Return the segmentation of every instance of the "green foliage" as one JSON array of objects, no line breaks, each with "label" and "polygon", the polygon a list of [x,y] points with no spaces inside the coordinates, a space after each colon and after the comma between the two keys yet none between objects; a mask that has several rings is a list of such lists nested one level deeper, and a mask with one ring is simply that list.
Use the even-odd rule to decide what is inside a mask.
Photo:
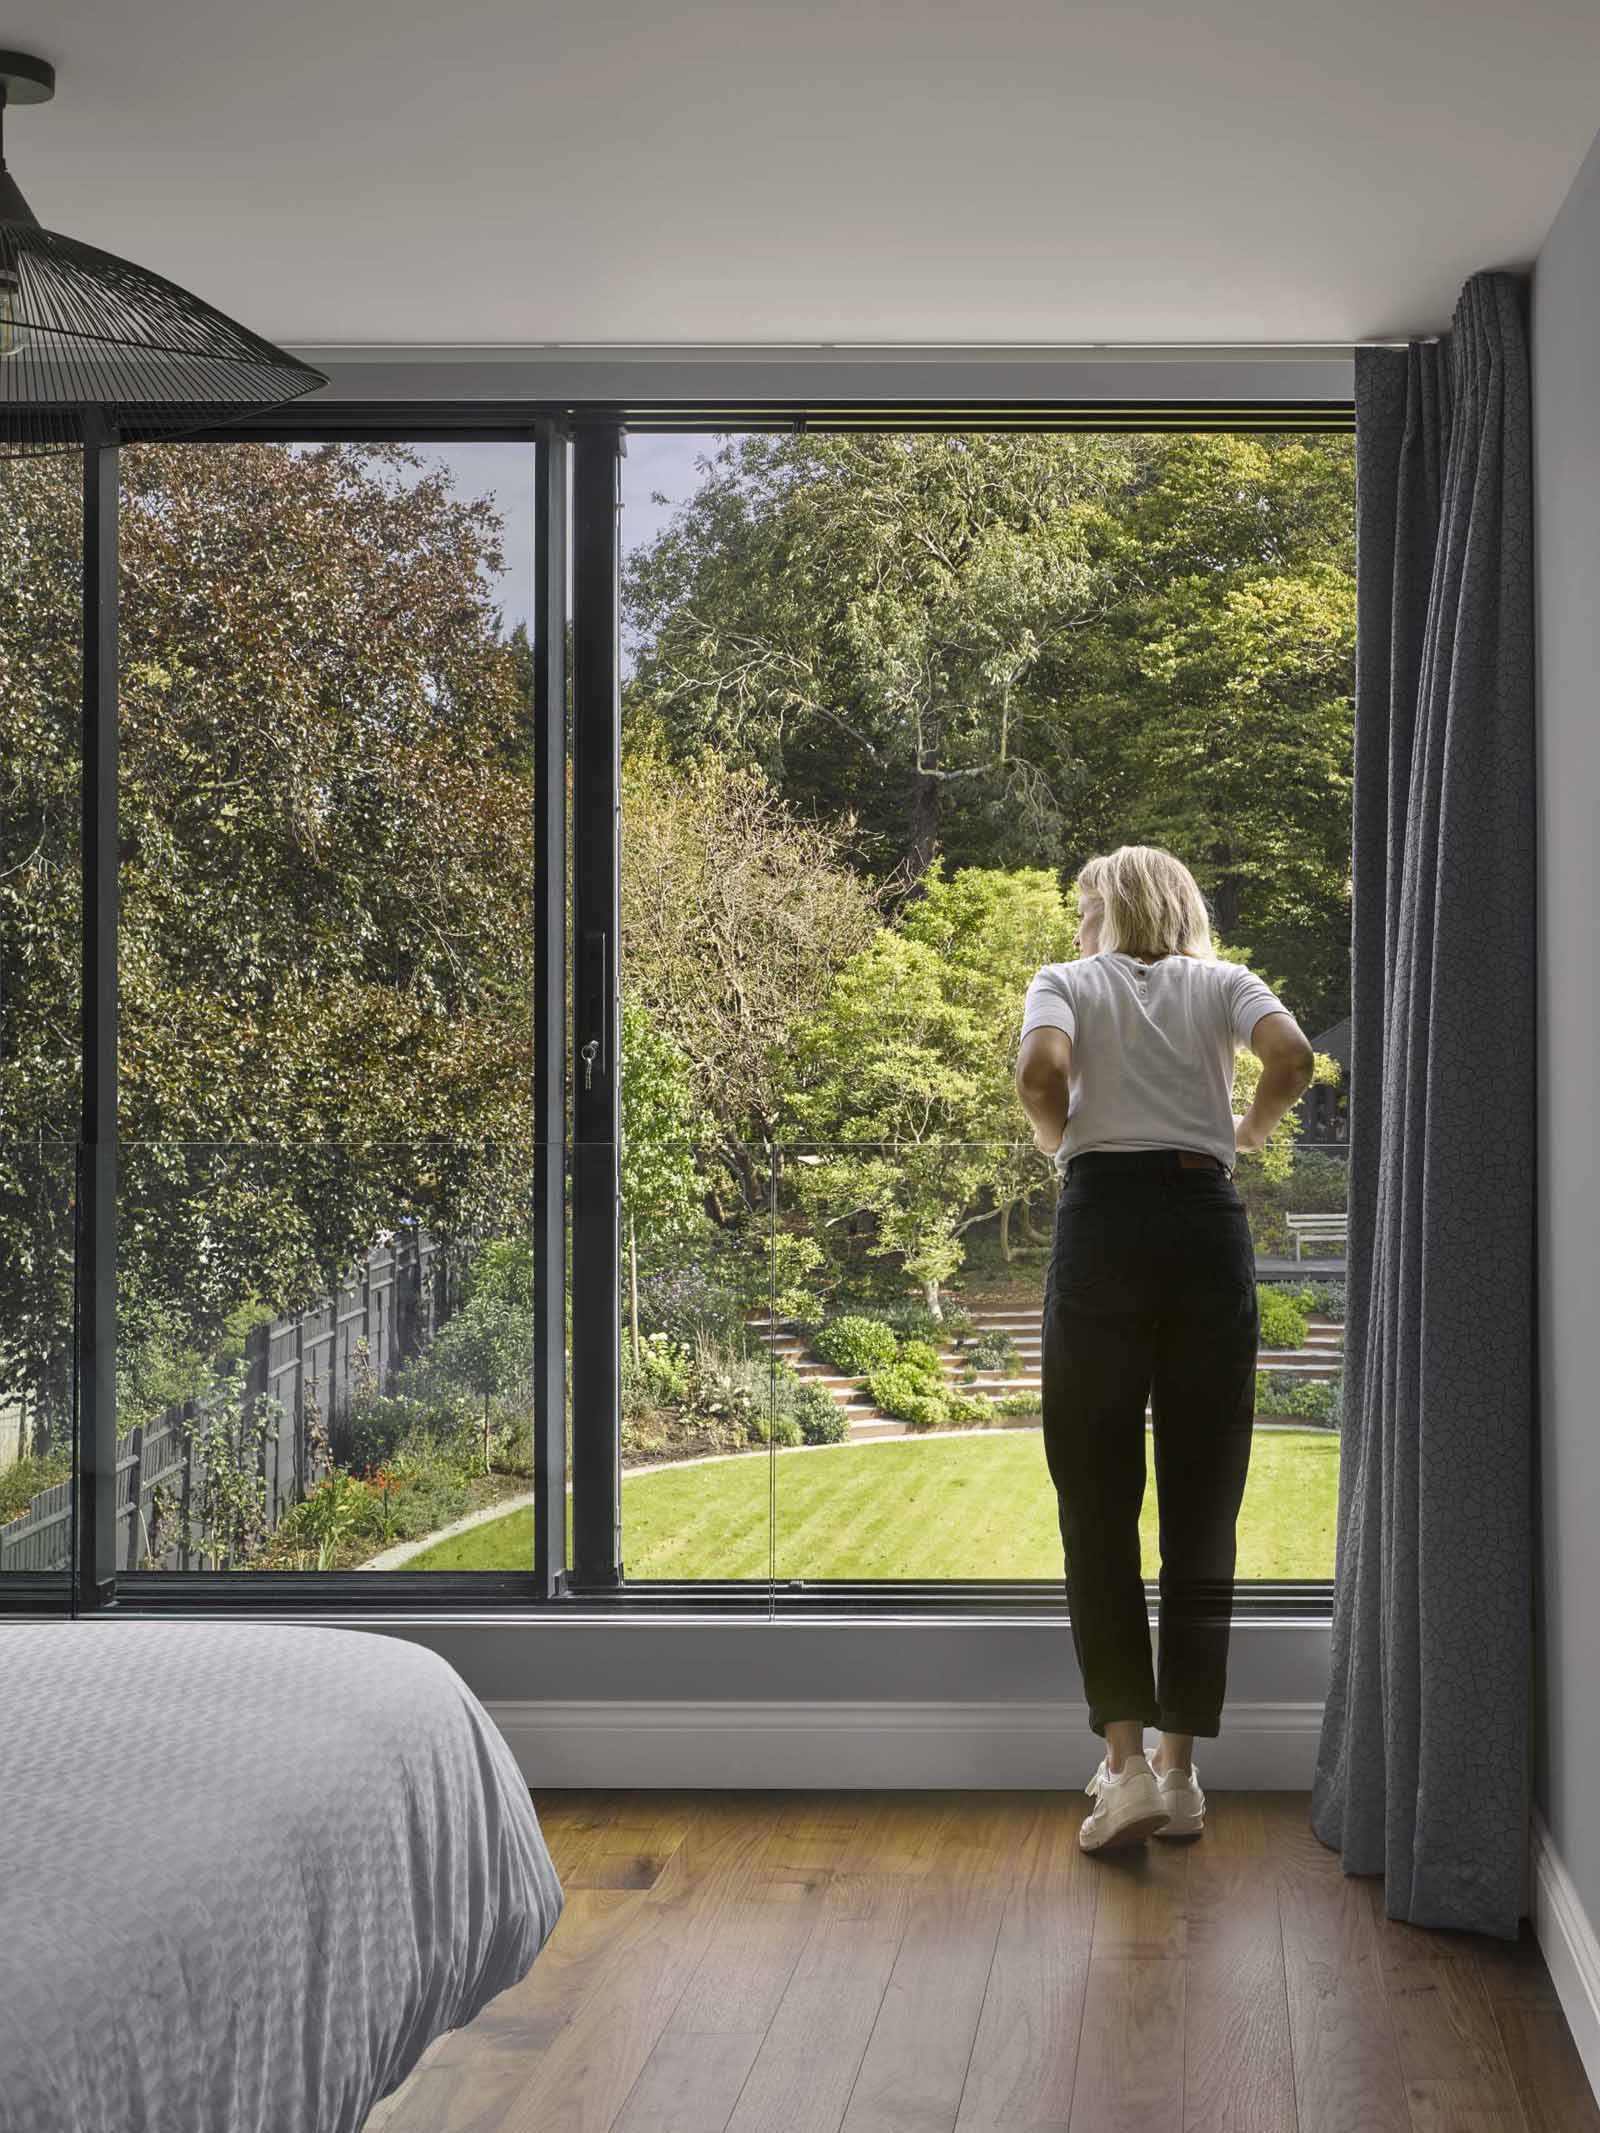
[{"label": "green foliage", "polygon": [[788,1412],[797,1425],[803,1442],[810,1445],[838,1444],[849,1440],[849,1424],[845,1412],[829,1392],[819,1385],[802,1383],[787,1402]]},{"label": "green foliage", "polygon": [[491,1409],[496,1400],[530,1413],[533,1342],[531,1270],[520,1256],[520,1246],[491,1246],[477,1256],[460,1309],[440,1328],[426,1351],[405,1373],[405,1390],[433,1405],[446,1405],[466,1396],[482,1403],[478,1428],[482,1471],[492,1471],[496,1457]]},{"label": "green foliage", "polygon": [[970,1370],[987,1372],[1014,1371],[1020,1366],[1020,1356],[1013,1336],[1002,1330],[987,1330],[963,1347],[962,1358]]},{"label": "green foliage", "polygon": [[1319,1281],[1307,1283],[1300,1292],[1306,1309],[1333,1322],[1341,1323],[1345,1320],[1347,1303],[1346,1284],[1341,1281]]},{"label": "green foliage", "polygon": [[894,1332],[881,1318],[852,1314],[828,1322],[814,1337],[811,1344],[820,1355],[846,1376],[859,1377],[893,1363],[899,1345]]},{"label": "green foliage", "polygon": [[1308,1328],[1304,1311],[1294,1295],[1279,1286],[1263,1283],[1257,1289],[1260,1312],[1260,1345],[1267,1350],[1292,1351],[1304,1347]]},{"label": "green foliage", "polygon": [[1293,1247],[1285,1219],[1287,1212],[1343,1212],[1348,1204],[1348,1158],[1315,1149],[1294,1150],[1291,1144],[1288,1161],[1269,1173],[1261,1156],[1241,1157],[1234,1181],[1249,1216],[1253,1241],[1258,1252],[1292,1255]]},{"label": "green foliage", "polygon": [[665,1334],[657,1333],[642,1340],[637,1358],[626,1348],[622,1358],[622,1409],[625,1420],[657,1407],[683,1404],[689,1399],[691,1383],[691,1359],[688,1349]]},{"label": "green foliage", "polygon": [[[222,446],[140,446],[122,454],[119,773],[120,1049],[119,1347],[130,1365],[127,1413],[149,1419],[185,1382],[192,1357],[210,1358],[242,1298],[285,1310],[318,1293],[403,1214],[446,1236],[515,1205],[528,1171],[525,1037],[535,941],[528,848],[526,659],[496,610],[502,526],[494,504],[463,499],[406,447],[330,445],[307,450],[240,439]],[[14,1137],[72,1133],[77,1081],[80,495],[58,464],[9,468],[0,542],[0,847],[17,859],[0,873],[0,930],[8,978],[0,1002],[0,1111]],[[65,1335],[56,1235],[7,1163],[0,1164],[0,1256],[10,1301],[0,1336],[0,1394],[55,1384]]]},{"label": "green foliage", "polygon": [[1258,1414],[1308,1420],[1338,1426],[1342,1416],[1342,1378],[1331,1380],[1310,1379],[1291,1372],[1257,1372],[1256,1387],[1256,1410]]},{"label": "green foliage", "polygon": [[875,1406],[885,1415],[922,1426],[934,1426],[945,1414],[945,1382],[936,1350],[928,1343],[907,1342],[896,1360],[871,1371],[867,1379],[868,1392]]},{"label": "green foliage", "polygon": [[28,1455],[0,1470],[0,1526],[20,1517],[28,1511],[35,1496],[69,1477],[72,1469],[71,1455],[67,1452],[53,1451],[45,1454]]},{"label": "green foliage", "polygon": [[942,1300],[940,1312],[935,1316],[921,1301],[902,1299],[893,1302],[863,1308],[863,1315],[876,1319],[893,1329],[898,1336],[930,1341],[937,1345],[962,1338],[971,1330],[973,1321],[969,1312],[947,1299]]},{"label": "green foliage", "polygon": [[1042,1396],[1040,1392],[1018,1391],[1000,1396],[992,1401],[997,1415],[1010,1417],[1037,1416],[1041,1413]]},{"label": "green foliage", "polygon": [[902,1364],[920,1372],[932,1382],[943,1383],[939,1349],[931,1342],[919,1339],[911,1339],[902,1343],[897,1360]]},{"label": "green foliage", "polygon": [[757,1416],[752,1420],[749,1433],[753,1443],[784,1448],[797,1447],[807,1441],[800,1420],[792,1414],[778,1412]]},{"label": "green foliage", "polygon": [[[176,1509],[179,1545],[210,1559],[212,1567],[225,1570],[245,1566],[266,1538],[268,1501],[264,1454],[268,1441],[277,1437],[286,1418],[281,1404],[267,1395],[247,1396],[248,1367],[241,1361],[225,1374],[182,1426],[188,1439],[192,1476],[187,1509]],[[160,1555],[160,1533],[151,1532],[150,1555]]]},{"label": "green foliage", "polygon": [[622,1144],[619,1160],[623,1216],[636,1270],[641,1263],[646,1271],[680,1253],[705,1226],[702,1186],[695,1155],[707,1132],[685,1055],[643,1006],[625,998],[621,1017],[621,1084]]},{"label": "green foliage", "polygon": [[822,823],[857,815],[864,854],[883,877],[924,870],[939,848],[953,865],[1074,871],[1086,856],[1130,837],[1167,844],[1194,867],[1226,938],[1283,977],[1310,1031],[1338,1018],[1348,999],[1349,784],[1354,642],[1354,440],[1284,433],[1126,436],[744,437],[721,445],[696,496],[626,571],[626,617],[642,645],[623,705],[626,731],[671,755],[715,750],[761,768]]}]

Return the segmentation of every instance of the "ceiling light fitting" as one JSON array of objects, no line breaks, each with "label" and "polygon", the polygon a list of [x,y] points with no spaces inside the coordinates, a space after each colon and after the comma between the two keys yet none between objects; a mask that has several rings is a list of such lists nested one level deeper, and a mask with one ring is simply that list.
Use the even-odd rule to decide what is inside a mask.
[{"label": "ceiling light fitting", "polygon": [[[0,135],[0,460],[77,450],[96,433],[96,417],[110,435],[138,442],[180,436],[284,404],[328,382],[325,374],[287,354],[170,282],[130,262],[42,227],[7,169]],[[49,101],[55,93],[54,68],[30,55],[0,51],[0,126],[7,109]]]}]

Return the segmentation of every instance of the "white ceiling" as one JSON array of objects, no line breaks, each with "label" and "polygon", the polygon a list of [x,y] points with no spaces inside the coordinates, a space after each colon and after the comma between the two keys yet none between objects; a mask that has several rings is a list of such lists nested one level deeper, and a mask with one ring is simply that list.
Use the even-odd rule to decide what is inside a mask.
[{"label": "white ceiling", "polygon": [[57,101],[7,114],[8,162],[42,222],[167,274],[269,336],[294,346],[674,342],[1341,342],[1444,328],[1467,273],[1530,262],[1600,125],[1600,0],[838,0],[133,0],[0,0],[0,46],[37,51],[59,67]]}]

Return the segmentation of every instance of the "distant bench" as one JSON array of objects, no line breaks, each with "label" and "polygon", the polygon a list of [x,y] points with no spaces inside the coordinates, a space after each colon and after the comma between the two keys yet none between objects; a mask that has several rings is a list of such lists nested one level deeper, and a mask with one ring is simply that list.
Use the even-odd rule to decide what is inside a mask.
[{"label": "distant bench", "polygon": [[1335,1245],[1342,1254],[1347,1246],[1347,1215],[1343,1213],[1289,1214],[1284,1219],[1294,1242],[1296,1262],[1301,1261],[1304,1243],[1323,1243]]}]

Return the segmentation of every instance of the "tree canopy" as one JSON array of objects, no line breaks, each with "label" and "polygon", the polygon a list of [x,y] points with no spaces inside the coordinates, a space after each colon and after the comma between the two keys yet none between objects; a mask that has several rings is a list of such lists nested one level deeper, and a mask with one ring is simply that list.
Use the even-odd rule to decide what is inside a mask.
[{"label": "tree canopy", "polygon": [[1353,683],[1353,448],[1344,435],[1150,433],[1146,435],[744,436],[720,445],[695,496],[629,565],[624,602],[637,660],[624,702],[627,731],[679,760],[712,750],[761,767],[789,801],[823,822],[851,815],[863,859],[883,881],[920,876],[938,855],[954,866],[1045,868],[1069,878],[1092,852],[1125,841],[1165,842],[1194,869],[1230,941],[1279,970],[1312,1028],[1347,1011],[1349,772]]}]

